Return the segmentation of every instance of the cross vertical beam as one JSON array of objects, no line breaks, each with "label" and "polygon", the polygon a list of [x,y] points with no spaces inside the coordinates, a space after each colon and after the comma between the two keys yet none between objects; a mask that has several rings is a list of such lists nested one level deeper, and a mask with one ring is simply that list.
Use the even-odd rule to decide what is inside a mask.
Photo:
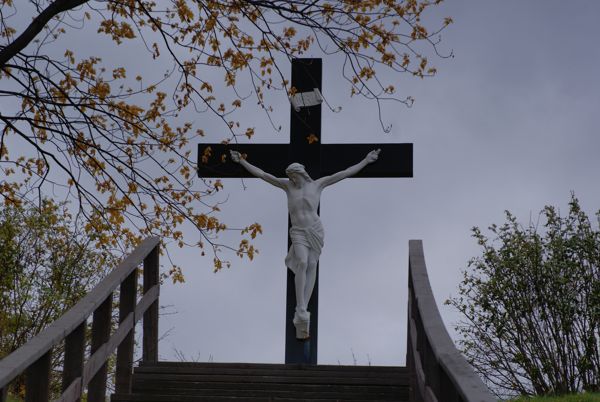
[{"label": "cross vertical beam", "polygon": [[[311,315],[310,319],[309,340],[296,340],[296,331],[293,321],[296,303],[295,282],[295,276],[291,270],[287,269],[286,315],[285,364],[294,363],[317,364],[318,325],[319,265],[317,264],[316,280],[312,295],[308,305],[308,310]],[[301,107],[298,112],[291,106],[290,141],[290,159],[303,164],[308,174],[314,178],[320,176],[320,149],[318,144],[311,144],[307,138],[311,135],[321,139],[321,104],[308,107]],[[295,59],[292,63],[292,76],[291,85],[299,93],[310,92],[316,88],[321,92],[322,84],[322,59]],[[289,230],[291,224],[288,216],[288,249],[291,245]]]}]

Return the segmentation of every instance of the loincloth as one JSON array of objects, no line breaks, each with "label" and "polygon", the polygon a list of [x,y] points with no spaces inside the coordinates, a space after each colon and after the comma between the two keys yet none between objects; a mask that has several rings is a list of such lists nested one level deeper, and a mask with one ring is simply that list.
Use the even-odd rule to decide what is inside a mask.
[{"label": "loincloth", "polygon": [[309,250],[309,255],[314,255],[318,260],[324,245],[324,229],[320,220],[318,220],[310,227],[304,228],[292,227],[289,232],[292,244],[285,259],[285,264],[290,270],[296,274],[298,266],[301,262],[294,252],[294,244],[300,244],[306,246]]}]

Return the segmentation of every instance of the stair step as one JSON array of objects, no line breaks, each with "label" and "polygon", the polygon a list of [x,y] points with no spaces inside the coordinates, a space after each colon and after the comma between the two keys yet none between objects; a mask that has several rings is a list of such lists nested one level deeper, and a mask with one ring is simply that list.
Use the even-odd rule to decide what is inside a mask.
[{"label": "stair step", "polygon": [[215,375],[241,375],[274,376],[309,377],[337,377],[360,378],[369,378],[373,377],[382,378],[408,378],[408,371],[396,368],[384,370],[369,370],[367,367],[360,370],[345,370],[338,368],[335,370],[320,370],[303,368],[294,370],[275,367],[271,368],[240,368],[218,367],[155,367],[147,366],[135,368],[136,375],[157,374],[182,374]]},{"label": "stair step", "polygon": [[[294,398],[237,396],[213,396],[169,395],[150,395],[133,393],[135,394],[113,394],[111,397],[111,402],[213,402],[232,401],[263,402],[295,402],[306,401],[307,399],[303,397]],[[338,397],[331,398],[311,398],[310,401],[315,402],[328,402],[345,400]],[[364,397],[364,399],[353,399],[352,402],[372,402],[378,400],[369,395]],[[402,399],[390,399],[397,401],[408,401],[408,398]]]},{"label": "stair step", "polygon": [[335,395],[346,395],[349,397],[353,395],[387,395],[395,397],[399,397],[407,393],[406,387],[380,387],[348,386],[344,387],[334,386],[284,386],[266,387],[259,384],[220,384],[193,384],[196,386],[179,386],[176,382],[167,386],[159,385],[134,386],[133,393],[159,393],[172,395],[181,394],[192,394],[197,395],[211,394],[224,394],[231,395],[236,394],[259,396],[287,396],[299,394],[313,396],[317,394],[321,394],[330,396]]},{"label": "stair step", "polygon": [[185,372],[201,372],[205,370],[217,371],[233,371],[238,370],[249,371],[259,371],[263,370],[268,371],[319,373],[335,372],[348,373],[364,373],[364,372],[385,374],[408,374],[407,367],[385,366],[351,366],[329,365],[280,364],[267,364],[237,363],[196,363],[184,362],[180,363],[172,362],[159,362],[157,363],[144,363],[134,369],[137,372],[164,372],[168,371]]},{"label": "stair step", "polygon": [[188,382],[228,382],[243,383],[252,382],[290,384],[309,384],[358,385],[405,385],[397,379],[393,378],[365,377],[347,378],[349,377],[327,377],[317,376],[313,377],[273,376],[241,375],[228,375],[210,374],[204,375],[196,374],[192,375],[188,374],[147,374],[143,376],[135,376],[136,380],[142,381],[161,382],[175,381]]},{"label": "stair step", "polygon": [[374,393],[403,393],[408,388],[405,386],[375,386],[353,385],[340,385],[324,384],[320,385],[308,384],[285,384],[275,383],[271,384],[251,383],[224,383],[204,382],[194,383],[173,381],[166,383],[153,383],[149,382],[145,383],[135,382],[133,388],[133,392],[154,392],[162,390],[181,390],[187,392],[190,390],[201,390],[208,389],[217,390],[221,389],[226,390],[252,391],[257,390],[263,390],[271,392],[283,392],[287,391],[296,392],[328,392],[351,393],[371,392]]},{"label": "stair step", "polygon": [[234,362],[230,363],[210,362],[182,362],[160,361],[158,362],[140,362],[138,368],[154,367],[199,368],[207,367],[214,368],[241,368],[246,369],[250,368],[254,369],[258,368],[292,370],[308,370],[323,371],[332,370],[355,371],[362,371],[366,369],[374,371],[407,371],[407,367],[391,366],[376,366],[370,365],[366,366],[356,365],[352,366],[336,365],[319,365],[303,364],[299,363],[291,364],[263,363],[246,363]]},{"label": "stair step", "polygon": [[257,389],[252,390],[231,388],[229,389],[215,389],[211,388],[195,389],[163,388],[153,388],[155,389],[134,390],[134,393],[153,395],[159,394],[166,395],[177,395],[210,396],[226,396],[230,397],[234,396],[269,397],[293,398],[317,399],[322,398],[351,400],[371,398],[379,400],[395,400],[407,396],[407,391],[398,389],[384,390],[386,391],[363,389],[354,391],[324,390],[279,390]]}]

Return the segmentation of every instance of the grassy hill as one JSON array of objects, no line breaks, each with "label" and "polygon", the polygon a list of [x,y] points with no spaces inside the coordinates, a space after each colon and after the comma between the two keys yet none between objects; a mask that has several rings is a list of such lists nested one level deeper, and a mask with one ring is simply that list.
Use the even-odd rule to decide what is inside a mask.
[{"label": "grassy hill", "polygon": [[577,394],[561,396],[547,397],[532,397],[534,398],[523,397],[516,399],[512,400],[512,402],[600,402],[600,393],[585,393],[581,394]]}]

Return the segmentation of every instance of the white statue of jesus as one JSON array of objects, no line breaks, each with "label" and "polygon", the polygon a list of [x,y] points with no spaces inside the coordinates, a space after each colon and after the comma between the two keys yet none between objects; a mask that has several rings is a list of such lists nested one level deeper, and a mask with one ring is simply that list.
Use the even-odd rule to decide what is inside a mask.
[{"label": "white statue of jesus", "polygon": [[319,206],[321,193],[324,188],[356,174],[368,164],[375,162],[378,158],[381,149],[377,149],[370,152],[361,162],[335,174],[312,180],[300,163],[293,163],[285,170],[289,179],[280,179],[247,162],[238,151],[230,151],[233,162],[239,163],[251,174],[285,191],[287,195],[289,214],[292,226],[290,230],[290,236],[292,243],[285,261],[287,267],[295,273],[296,308],[293,322],[296,328],[296,337],[300,339],[307,339],[309,335],[310,314],[307,308],[315,283],[317,263],[324,243],[324,230],[317,211]]}]

